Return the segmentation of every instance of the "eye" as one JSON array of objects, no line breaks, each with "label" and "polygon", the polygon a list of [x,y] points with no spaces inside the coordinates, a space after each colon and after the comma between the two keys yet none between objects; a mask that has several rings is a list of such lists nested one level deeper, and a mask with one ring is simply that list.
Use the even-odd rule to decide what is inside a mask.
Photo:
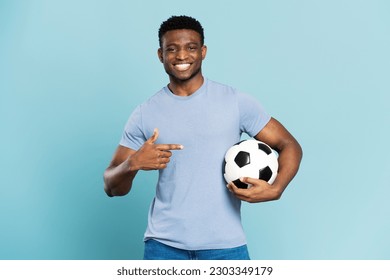
[{"label": "eye", "polygon": [[167,52],[174,52],[177,50],[173,47],[169,47],[164,50]]},{"label": "eye", "polygon": [[195,51],[199,48],[195,45],[190,45],[188,48],[189,51]]}]

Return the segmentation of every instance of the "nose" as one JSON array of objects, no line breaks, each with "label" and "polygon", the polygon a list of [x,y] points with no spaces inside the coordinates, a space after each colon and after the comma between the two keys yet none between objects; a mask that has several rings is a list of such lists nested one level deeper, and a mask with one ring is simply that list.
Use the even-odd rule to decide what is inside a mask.
[{"label": "nose", "polygon": [[189,53],[185,50],[187,49],[181,48],[183,49],[178,50],[176,54],[176,58],[180,60],[183,60],[187,58],[188,54]]}]

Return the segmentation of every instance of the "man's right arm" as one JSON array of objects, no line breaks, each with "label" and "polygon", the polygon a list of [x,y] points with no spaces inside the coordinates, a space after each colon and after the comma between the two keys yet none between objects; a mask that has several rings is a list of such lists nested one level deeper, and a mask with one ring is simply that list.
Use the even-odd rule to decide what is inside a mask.
[{"label": "man's right arm", "polygon": [[138,171],[131,167],[131,158],[136,152],[136,151],[123,146],[119,146],[115,152],[112,160],[110,164],[107,168],[104,173],[104,189],[107,195],[111,197],[116,196],[122,196],[127,194],[130,190],[132,186],[133,179],[134,179]]},{"label": "man's right arm", "polygon": [[104,189],[107,195],[111,197],[114,196],[122,196],[127,194],[131,189],[133,180],[139,170],[157,170],[166,168],[172,154],[171,150],[179,150],[183,149],[183,146],[178,144],[155,144],[159,134],[158,129],[155,129],[153,134],[142,146],[138,151],[119,145],[110,164],[104,172],[104,182],[105,184]]}]

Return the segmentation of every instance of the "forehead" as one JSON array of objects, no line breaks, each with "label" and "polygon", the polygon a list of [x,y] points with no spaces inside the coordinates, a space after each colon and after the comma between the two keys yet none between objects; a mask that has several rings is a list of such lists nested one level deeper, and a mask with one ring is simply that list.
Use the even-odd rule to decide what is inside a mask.
[{"label": "forehead", "polygon": [[176,30],[171,30],[166,32],[162,37],[162,41],[163,45],[176,44],[186,44],[191,42],[192,43],[201,43],[201,37],[199,33],[193,30],[189,29],[178,29]]}]

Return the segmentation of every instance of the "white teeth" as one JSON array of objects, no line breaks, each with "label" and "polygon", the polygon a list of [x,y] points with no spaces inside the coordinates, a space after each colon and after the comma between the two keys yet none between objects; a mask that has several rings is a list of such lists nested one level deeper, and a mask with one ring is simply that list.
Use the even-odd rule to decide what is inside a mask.
[{"label": "white teeth", "polygon": [[191,64],[177,64],[176,63],[175,68],[180,71],[184,71],[188,69],[189,69],[190,65]]}]

